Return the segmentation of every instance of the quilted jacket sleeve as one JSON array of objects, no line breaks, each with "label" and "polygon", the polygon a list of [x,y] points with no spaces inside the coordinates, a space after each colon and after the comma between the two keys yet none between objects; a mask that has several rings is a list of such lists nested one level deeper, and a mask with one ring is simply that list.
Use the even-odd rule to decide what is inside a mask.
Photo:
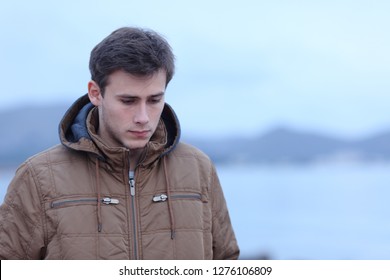
[{"label": "quilted jacket sleeve", "polygon": [[239,249],[234,232],[232,226],[226,203],[220,183],[214,167],[212,168],[211,181],[212,205],[213,222],[212,226],[213,242],[213,259],[237,259],[239,255]]},{"label": "quilted jacket sleeve", "polygon": [[3,203],[0,207],[0,259],[39,259],[41,254],[42,248],[44,248],[44,240],[41,205],[40,198],[36,184],[36,176],[25,162],[17,171],[15,176],[9,186]]}]

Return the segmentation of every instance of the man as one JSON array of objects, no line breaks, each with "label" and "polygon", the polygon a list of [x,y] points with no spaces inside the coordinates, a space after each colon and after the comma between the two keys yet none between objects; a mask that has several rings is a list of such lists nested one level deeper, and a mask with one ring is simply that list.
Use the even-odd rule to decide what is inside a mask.
[{"label": "man", "polygon": [[0,210],[0,259],[238,259],[239,251],[219,181],[214,167],[206,155],[191,146],[179,142],[180,126],[175,114],[171,107],[165,103],[165,90],[174,73],[174,57],[168,42],[155,32],[134,28],[120,28],[112,33],[91,51],[90,68],[92,79],[88,84],[88,94],[77,100],[68,110],[60,123],[59,132],[62,145],[58,145],[29,159],[20,166],[8,189],[4,202]]}]

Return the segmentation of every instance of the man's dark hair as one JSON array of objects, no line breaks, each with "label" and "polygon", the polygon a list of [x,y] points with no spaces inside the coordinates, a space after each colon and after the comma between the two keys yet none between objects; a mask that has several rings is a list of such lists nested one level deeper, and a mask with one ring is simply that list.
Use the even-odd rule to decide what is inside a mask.
[{"label": "man's dark hair", "polygon": [[113,32],[97,45],[94,48],[91,52],[89,66],[91,74],[91,79],[97,83],[103,95],[107,82],[108,76],[116,70],[122,70],[130,74],[137,76],[151,76],[160,70],[166,71],[166,83],[167,85],[174,75],[174,56],[171,48],[167,41],[159,34],[151,30],[146,30],[138,28],[124,27],[118,29]]}]

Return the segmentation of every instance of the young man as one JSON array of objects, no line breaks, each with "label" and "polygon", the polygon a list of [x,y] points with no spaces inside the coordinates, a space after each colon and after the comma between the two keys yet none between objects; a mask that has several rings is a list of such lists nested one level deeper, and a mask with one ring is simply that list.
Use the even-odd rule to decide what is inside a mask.
[{"label": "young man", "polygon": [[68,110],[60,123],[59,132],[62,145],[58,145],[31,158],[21,165],[9,187],[4,202],[0,210],[0,259],[238,259],[239,251],[220,184],[214,167],[206,155],[191,146],[179,142],[180,126],[173,109],[164,102],[166,88],[174,73],[174,57],[168,43],[159,35],[152,31],[133,28],[122,28],[113,32],[91,51],[90,68],[92,79],[88,84],[88,94],[77,100]]}]

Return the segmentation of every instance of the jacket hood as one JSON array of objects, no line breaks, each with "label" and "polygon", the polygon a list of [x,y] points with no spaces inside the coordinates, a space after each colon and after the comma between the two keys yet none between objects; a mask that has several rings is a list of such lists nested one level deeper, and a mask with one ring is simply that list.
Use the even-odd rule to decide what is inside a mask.
[{"label": "jacket hood", "polygon": [[[98,112],[90,101],[87,93],[73,103],[64,115],[59,125],[59,135],[61,143],[68,148],[77,151],[90,153],[101,159],[107,159],[113,154],[127,150],[126,148],[122,147],[113,148],[106,146],[96,133],[98,124]],[[147,153],[145,157],[148,162],[152,161],[169,153],[174,150],[180,139],[180,125],[177,116],[169,104],[165,103],[158,127],[149,142],[146,149]]]}]

